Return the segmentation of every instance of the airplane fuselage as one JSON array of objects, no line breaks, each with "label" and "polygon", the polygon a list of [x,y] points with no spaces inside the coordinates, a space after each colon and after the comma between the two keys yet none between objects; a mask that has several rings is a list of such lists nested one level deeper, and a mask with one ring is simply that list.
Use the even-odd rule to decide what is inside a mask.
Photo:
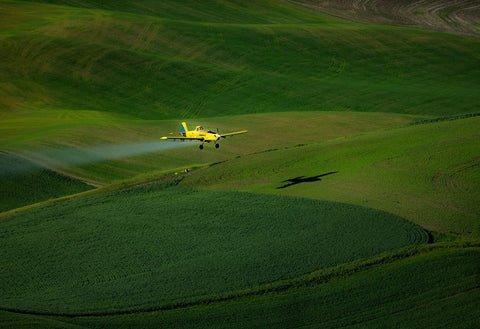
[{"label": "airplane fuselage", "polygon": [[220,139],[221,135],[215,133],[210,131],[205,130],[202,126],[197,126],[194,130],[188,131],[186,131],[183,133],[185,137],[195,139],[203,139],[205,142],[216,141]]},{"label": "airplane fuselage", "polygon": [[209,143],[213,141],[215,144],[215,148],[219,148],[218,140],[230,136],[247,133],[247,130],[240,131],[223,134],[216,133],[212,131],[204,129],[202,126],[198,126],[193,130],[189,130],[185,122],[181,122],[181,130],[178,137],[171,137],[165,136],[160,138],[163,140],[181,140],[183,141],[188,140],[199,141],[203,143],[199,146],[200,149],[203,149],[203,144],[205,142]]}]

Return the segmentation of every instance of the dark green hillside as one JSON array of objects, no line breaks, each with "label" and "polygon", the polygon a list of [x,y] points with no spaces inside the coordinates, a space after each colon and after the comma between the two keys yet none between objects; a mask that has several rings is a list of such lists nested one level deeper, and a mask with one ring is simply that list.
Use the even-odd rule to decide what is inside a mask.
[{"label": "dark green hillside", "polygon": [[479,327],[480,315],[478,311],[480,305],[479,266],[480,252],[479,248],[461,249],[452,248],[451,250],[437,250],[360,272],[349,277],[336,279],[324,284],[316,284],[280,292],[245,297],[230,301],[166,311],[115,316],[70,318],[66,317],[44,317],[4,312],[0,312],[0,328],[26,328],[30,327],[41,328],[130,328],[299,328],[385,328],[463,328],[467,329]]},{"label": "dark green hillside", "polygon": [[[480,106],[479,96],[472,92],[480,83],[480,40],[472,39],[413,29],[356,24],[301,9],[288,3],[258,2],[248,7],[240,1],[209,1],[193,2],[177,7],[178,2],[164,1],[143,10],[141,2],[130,7],[123,3],[103,2],[98,8],[91,2],[65,2],[63,6],[16,1],[1,1],[0,50],[4,58],[0,63],[0,79],[5,82],[0,90],[0,107],[9,111],[44,109],[59,109],[107,111],[145,118],[184,118],[278,111],[339,110],[395,112],[440,115],[472,112]],[[129,13],[121,12],[120,8],[128,8]],[[72,3],[86,8],[67,6]]]},{"label": "dark green hillside", "polygon": [[92,189],[92,187],[82,182],[46,169],[32,163],[24,159],[8,154],[0,152],[0,190],[1,194],[0,201],[0,212],[16,208],[45,200]]},{"label": "dark green hillside", "polygon": [[161,184],[88,197],[32,210],[0,221],[0,257],[5,265],[0,271],[1,309],[43,312],[58,314],[107,313],[148,310],[215,298],[269,283],[296,278],[322,268],[373,256],[386,251],[427,242],[427,234],[419,227],[393,215],[376,210],[343,204],[307,199],[232,192],[198,192],[183,188],[164,188]]},{"label": "dark green hillside", "polygon": [[219,327],[236,328],[377,328],[463,328],[468,329],[477,327],[480,323],[480,315],[478,311],[480,304],[480,249],[466,250],[438,251],[428,255],[423,255],[361,273],[345,279],[334,280],[326,284],[290,290],[284,293],[243,298],[235,301],[172,311],[148,314],[151,316],[136,315],[112,318],[75,319],[70,322],[94,328],[106,328],[113,326],[120,328],[170,327],[181,328],[215,328]]},{"label": "dark green hillside", "polygon": [[219,23],[252,23],[256,24],[267,23],[284,23],[316,21],[323,15],[318,13],[308,14],[290,7],[283,0],[277,3],[270,1],[264,1],[246,0],[242,1],[234,0],[228,0],[214,1],[210,0],[204,1],[189,0],[179,1],[172,0],[162,1],[141,0],[137,1],[123,0],[114,1],[80,0],[28,0],[28,2],[33,2],[72,6],[81,8],[100,9],[108,11],[115,11],[186,21],[210,22]]}]

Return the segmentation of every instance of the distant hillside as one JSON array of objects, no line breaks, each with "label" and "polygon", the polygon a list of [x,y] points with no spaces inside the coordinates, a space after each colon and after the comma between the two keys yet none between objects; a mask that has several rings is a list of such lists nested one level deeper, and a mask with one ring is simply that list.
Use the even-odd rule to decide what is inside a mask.
[{"label": "distant hillside", "polygon": [[148,0],[139,0],[135,1],[127,0],[108,0],[104,1],[92,0],[25,0],[28,2],[36,2],[76,7],[81,8],[100,9],[109,11],[130,13],[176,20],[187,21],[219,23],[239,23],[243,24],[248,23],[256,24],[267,23],[297,23],[306,21],[315,22],[318,18],[318,14],[307,15],[300,10],[292,8],[286,1],[244,0],[245,1],[231,0],[206,0],[202,1],[194,0],[185,0],[181,1],[169,0],[156,1]]},{"label": "distant hillside", "polygon": [[480,0],[474,0],[372,0],[299,0],[310,7],[342,17],[355,20],[360,22],[412,26],[445,32],[480,37]]},{"label": "distant hillside", "polygon": [[480,84],[480,40],[408,28],[352,23],[291,2],[245,1],[134,1],[49,1],[57,5],[34,2],[0,0],[0,51],[2,55],[0,66],[0,108],[3,113],[27,113],[39,110],[84,110],[99,111],[150,119],[209,117],[223,115],[287,111],[350,111],[422,114],[438,116],[474,112],[480,108],[480,98],[473,92]]}]

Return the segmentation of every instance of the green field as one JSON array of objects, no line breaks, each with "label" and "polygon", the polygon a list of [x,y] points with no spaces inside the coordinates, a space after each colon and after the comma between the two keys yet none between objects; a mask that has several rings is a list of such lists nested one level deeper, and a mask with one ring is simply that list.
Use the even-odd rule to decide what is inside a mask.
[{"label": "green field", "polygon": [[[230,192],[200,192],[155,185],[85,198],[38,209],[4,220],[2,227],[1,257],[6,266],[0,275],[3,286],[3,308],[50,313],[109,313],[123,311],[141,311],[200,300],[281,280],[292,279],[319,269],[373,256],[383,252],[428,241],[428,235],[418,227],[396,216],[371,209],[316,200]],[[57,288],[68,293],[59,296]]]},{"label": "green field", "polygon": [[[431,230],[452,234],[480,236],[480,202],[480,161],[480,117],[409,126],[337,139],[267,152],[246,155],[202,170],[201,174],[193,175],[181,183],[190,186],[201,186],[210,189],[233,189],[252,192],[294,195],[352,203],[381,209],[398,214]],[[321,181],[300,183],[284,189],[277,188],[285,185],[285,180],[303,176],[307,178],[331,172],[337,173],[323,177]]]},{"label": "green field", "polygon": [[[209,306],[197,306],[191,309],[153,313],[151,317],[128,316],[104,319],[100,318],[82,319],[73,322],[93,328],[103,328],[113,325],[117,327],[137,327],[160,326],[182,328],[188,328],[195,324],[202,327],[259,328],[271,327],[278,328],[296,328],[300,326],[308,328],[331,327],[366,328],[383,328],[387,327],[404,328],[418,327],[427,328],[475,328],[480,322],[477,305],[480,294],[478,287],[480,249],[469,251],[458,250],[446,251],[439,251],[384,266],[380,269],[359,273],[348,279],[339,279],[325,284],[296,288],[283,293],[242,298],[237,301],[220,303]],[[362,312],[357,311],[362,304]],[[406,280],[410,284],[405,287]]]},{"label": "green field", "polygon": [[[221,162],[240,155],[287,147],[347,136],[390,127],[397,127],[424,117],[418,116],[379,113],[333,112],[289,112],[245,115],[187,120],[190,127],[198,124],[228,132],[248,127],[249,133],[240,139],[229,139],[224,146],[218,150],[208,147],[202,152],[191,151],[199,146],[194,143],[178,143],[178,148],[163,150],[160,144],[157,152],[89,162],[79,165],[69,165],[65,158],[95,158],[95,147],[105,147],[158,141],[159,137],[170,132],[179,132],[179,120],[132,120],[101,113],[61,111],[41,111],[27,117],[8,115],[3,122],[1,145],[12,152],[16,152],[34,160],[38,163],[60,168],[65,172],[83,178],[93,184],[102,185],[154,170],[168,170],[191,167],[200,164]],[[305,127],[300,136],[296,130],[291,130],[292,126]]]},{"label": "green field", "polygon": [[5,153],[0,153],[0,183],[1,189],[0,212],[43,201],[66,195],[82,192],[94,188],[81,182],[47,169],[21,158]]},{"label": "green field", "polygon": [[[153,6],[150,1],[139,1],[133,6],[108,1],[103,7],[88,1],[75,1],[76,7],[51,5],[19,1],[2,1],[0,50],[4,58],[0,63],[2,85],[0,106],[8,112],[58,109],[99,111],[150,119],[176,119],[262,112],[328,110],[372,111],[435,115],[467,113],[477,110],[480,103],[474,90],[480,83],[480,71],[476,69],[480,56],[480,40],[413,29],[357,24],[322,14],[304,7],[284,3],[277,5],[273,2],[211,1],[186,3],[182,5],[168,1]],[[71,2],[55,1],[66,5]]]},{"label": "green field", "polygon": [[[453,7],[448,0],[439,0],[435,9],[419,0],[394,2],[395,13],[381,14],[391,3],[384,2],[378,11],[369,11],[376,2],[360,1],[356,8],[342,9],[346,2],[332,7],[333,17],[309,0],[126,1],[56,0],[34,1],[0,0],[0,241],[0,328],[266,328],[474,328],[480,326],[480,115],[480,69],[480,40],[474,30],[476,15],[469,20],[463,4]],[[219,150],[208,144],[202,152],[196,143],[163,143],[159,137],[178,132],[181,121],[226,133],[246,129],[249,133],[221,141]],[[408,14],[421,26],[439,30],[450,23],[449,34],[394,24],[408,25]],[[466,26],[470,36],[459,35]],[[367,23],[353,22],[341,17],[357,19]]]},{"label": "green field", "polygon": [[479,272],[478,261],[480,251],[478,247],[470,250],[459,249],[454,248],[433,250],[393,263],[389,263],[346,277],[337,278],[325,283],[314,283],[291,288],[283,292],[275,292],[258,295],[239,297],[233,300],[221,301],[172,310],[112,316],[82,317],[78,318],[30,315],[0,312],[5,327],[13,326],[23,328],[34,326],[38,328],[138,328],[161,327],[189,328],[193,327],[204,328],[226,327],[233,328],[263,328],[267,326],[275,328],[296,328],[300,325],[307,328],[330,327],[365,328],[383,328],[387,327],[410,328],[414,327],[429,328],[475,328],[480,322],[478,307],[479,289],[478,284]]}]

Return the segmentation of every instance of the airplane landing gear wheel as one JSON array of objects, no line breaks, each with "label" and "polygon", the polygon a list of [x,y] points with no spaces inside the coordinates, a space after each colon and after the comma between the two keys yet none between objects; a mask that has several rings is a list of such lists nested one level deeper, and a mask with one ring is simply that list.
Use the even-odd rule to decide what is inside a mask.
[{"label": "airplane landing gear wheel", "polygon": [[202,143],[199,147],[200,150],[203,150],[204,147]]},{"label": "airplane landing gear wheel", "polygon": [[219,148],[219,144],[215,144],[215,148],[219,149],[217,148]]}]

